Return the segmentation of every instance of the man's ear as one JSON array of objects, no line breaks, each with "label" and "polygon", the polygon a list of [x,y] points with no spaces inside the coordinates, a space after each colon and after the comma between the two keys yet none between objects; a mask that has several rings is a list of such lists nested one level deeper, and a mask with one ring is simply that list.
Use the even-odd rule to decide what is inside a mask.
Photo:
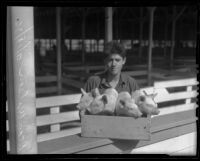
[{"label": "man's ear", "polygon": [[123,60],[123,66],[126,62],[126,57],[124,57]]}]

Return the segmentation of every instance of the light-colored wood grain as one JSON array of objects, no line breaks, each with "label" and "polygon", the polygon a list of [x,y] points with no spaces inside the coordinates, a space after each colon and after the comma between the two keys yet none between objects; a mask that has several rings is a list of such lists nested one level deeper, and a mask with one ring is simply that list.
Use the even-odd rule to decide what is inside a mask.
[{"label": "light-colored wood grain", "polygon": [[36,101],[36,108],[40,108],[49,107],[57,106],[66,105],[75,104],[79,102],[81,97],[81,94],[73,94],[71,95],[67,95],[53,96],[47,97],[37,98]]},{"label": "light-colored wood grain", "polygon": [[172,80],[168,81],[154,82],[154,86],[155,88],[159,88],[174,87],[186,86],[193,85],[197,85],[198,83],[196,78],[189,78],[191,79],[186,79]]},{"label": "light-colored wood grain", "polygon": [[[55,114],[59,114],[60,112],[60,107],[54,107],[50,108],[50,115],[54,116]],[[50,130],[51,132],[60,131],[60,124],[54,124],[50,126]]]},{"label": "light-colored wood grain", "polygon": [[[185,103],[187,104],[191,103],[191,98],[187,99],[186,99]],[[187,90],[186,88],[187,91],[192,91],[192,86],[187,86]]]},{"label": "light-colored wood grain", "polygon": [[56,114],[45,115],[37,116],[37,126],[41,126],[46,125],[54,124],[58,123],[72,121],[81,119],[79,117],[79,112],[77,111],[72,111],[70,112],[64,112]]},{"label": "light-colored wood grain", "polygon": [[174,93],[168,94],[161,92],[162,91],[157,92],[157,90],[154,90],[156,91],[154,92],[159,94],[155,97],[154,101],[155,99],[155,102],[159,103],[161,102],[170,101],[183,99],[190,98],[195,97],[193,98],[197,97],[197,94],[199,94],[195,91],[178,92]]},{"label": "light-colored wood grain", "polygon": [[[170,139],[166,139],[166,140],[156,143],[141,147],[140,148],[136,148],[131,151],[132,154],[170,154],[175,152],[173,151],[177,151],[182,150],[188,147],[189,146],[195,146],[196,144],[196,132],[191,132],[193,133],[190,133],[176,137]],[[191,154],[195,154],[193,151]],[[190,154],[189,152],[188,154]]]},{"label": "light-colored wood grain", "polygon": [[54,132],[45,134],[39,134],[37,138],[37,141],[40,142],[48,140],[50,140],[63,137],[69,136],[77,134],[81,132],[81,127],[74,127],[76,128],[66,129],[68,130],[63,130],[58,132]]},{"label": "light-colored wood grain", "polygon": [[134,139],[149,140],[150,138],[150,118],[140,118],[136,119],[132,117],[124,117],[108,116],[104,116],[84,115],[81,120],[81,123],[82,131],[81,135],[85,137],[97,137],[108,138],[127,139]]}]

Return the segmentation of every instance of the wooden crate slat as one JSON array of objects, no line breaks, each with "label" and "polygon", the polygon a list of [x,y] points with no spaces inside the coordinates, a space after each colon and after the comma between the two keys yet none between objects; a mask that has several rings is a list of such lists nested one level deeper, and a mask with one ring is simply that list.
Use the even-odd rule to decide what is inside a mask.
[{"label": "wooden crate slat", "polygon": [[41,108],[48,107],[59,106],[64,105],[75,104],[79,102],[81,97],[81,94],[73,94],[71,95],[65,95],[55,96],[47,97],[37,98],[36,101],[36,108]]},{"label": "wooden crate slat", "polygon": [[37,141],[40,142],[54,139],[64,137],[73,135],[77,134],[81,132],[81,127],[74,127],[76,128],[66,129],[68,130],[63,130],[58,132],[54,132],[42,134],[39,134],[37,137]]},{"label": "wooden crate slat", "polygon": [[41,126],[45,125],[54,124],[58,123],[72,121],[81,119],[79,117],[79,112],[77,111],[72,111],[70,112],[64,112],[56,114],[45,115],[41,116],[37,116],[37,126]]},{"label": "wooden crate slat", "polygon": [[150,118],[140,118],[136,119],[132,117],[125,117],[117,116],[119,117],[113,116],[100,116],[88,115],[84,115],[81,120],[82,130],[81,136],[92,137],[114,138],[121,139],[135,139],[150,140]]},{"label": "wooden crate slat", "polygon": [[154,82],[154,86],[155,88],[159,88],[174,87],[186,86],[193,85],[197,85],[198,83],[196,78],[189,78],[191,79],[186,79],[174,80],[166,81]]}]

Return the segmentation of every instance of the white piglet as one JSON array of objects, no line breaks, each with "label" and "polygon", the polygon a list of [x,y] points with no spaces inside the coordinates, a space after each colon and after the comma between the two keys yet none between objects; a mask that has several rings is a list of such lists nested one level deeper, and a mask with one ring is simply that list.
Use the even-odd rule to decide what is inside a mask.
[{"label": "white piglet", "polygon": [[105,108],[103,112],[105,115],[114,115],[116,104],[116,103],[118,96],[118,92],[113,88],[109,88],[105,90],[103,94],[104,99],[103,99],[105,102]]},{"label": "white piglet", "polygon": [[136,91],[132,93],[132,98],[134,99],[140,110],[143,114],[144,116],[151,115],[157,115],[161,112],[158,109],[157,104],[154,100],[155,96],[156,98],[157,93],[155,94],[147,94],[144,90],[143,94],[141,91]]},{"label": "white piglet", "polygon": [[97,88],[93,90],[92,94],[94,97],[93,101],[91,102],[87,109],[90,114],[95,115],[99,115],[103,114],[104,108],[105,110],[105,105],[107,102],[107,100],[105,96],[100,94],[99,90],[97,89],[99,88]]},{"label": "white piglet", "polygon": [[116,115],[119,116],[128,116],[132,117],[137,118],[142,116],[142,114],[139,109],[134,100],[135,99],[132,99],[130,94],[127,92],[120,92],[118,96],[118,98],[116,104]]},{"label": "white piglet", "polygon": [[88,93],[83,89],[81,87],[82,96],[77,106],[76,106],[80,112],[80,115],[83,115],[87,110],[87,109],[90,105],[94,99],[92,92],[88,92]]}]

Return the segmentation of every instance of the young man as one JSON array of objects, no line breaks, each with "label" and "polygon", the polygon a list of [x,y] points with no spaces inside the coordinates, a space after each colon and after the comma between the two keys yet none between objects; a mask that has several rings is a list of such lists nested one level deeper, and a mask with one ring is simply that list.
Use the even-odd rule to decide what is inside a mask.
[{"label": "young man", "polygon": [[113,41],[109,42],[105,45],[105,51],[106,57],[104,61],[105,63],[106,70],[103,72],[90,77],[89,78],[86,83],[84,87],[85,92],[90,92],[93,88],[98,88],[101,94],[103,93],[105,89],[110,88],[115,88],[118,92],[125,91],[129,92],[131,95],[131,92],[139,89],[139,87],[135,79],[125,74],[121,73],[121,71],[123,67],[126,62],[126,53],[125,49],[123,45],[117,42]]}]

